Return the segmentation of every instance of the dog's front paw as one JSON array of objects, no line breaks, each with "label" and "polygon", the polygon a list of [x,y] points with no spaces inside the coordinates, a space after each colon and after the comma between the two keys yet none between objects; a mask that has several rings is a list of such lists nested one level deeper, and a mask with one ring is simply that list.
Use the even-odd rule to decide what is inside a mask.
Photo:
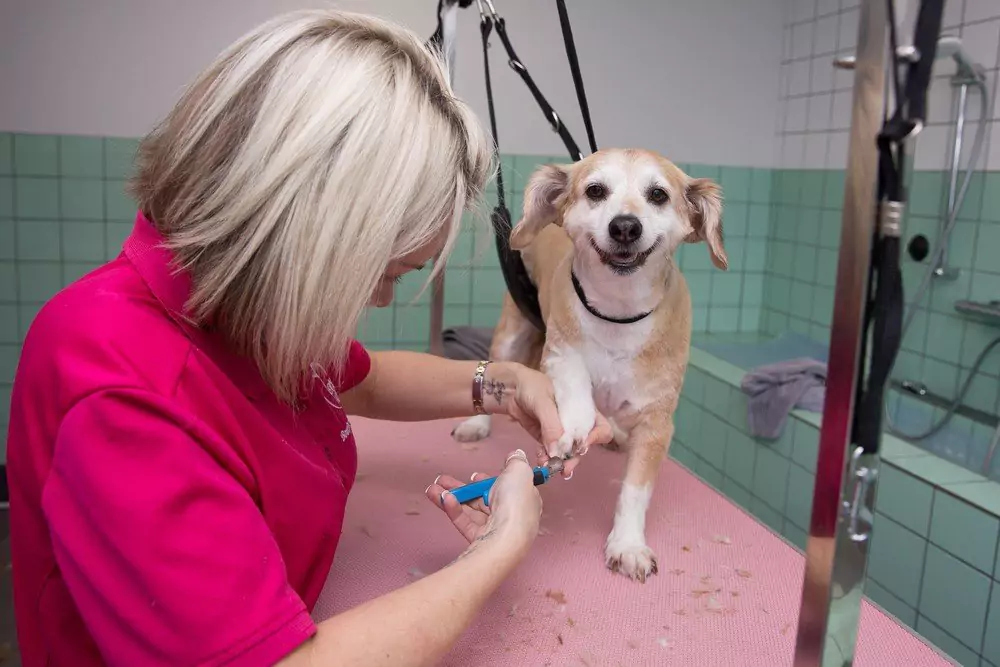
[{"label": "dog's front paw", "polygon": [[467,420],[458,425],[452,432],[453,438],[460,442],[475,442],[484,439],[490,435],[491,427],[490,415],[478,415]]},{"label": "dog's front paw", "polygon": [[554,451],[549,451],[549,456],[565,458],[572,454],[584,456],[587,452],[586,440],[595,426],[596,418],[596,413],[593,406],[578,405],[580,406],[570,406],[562,410],[562,418],[563,434],[554,447]]},{"label": "dog's front paw", "polygon": [[657,560],[653,551],[643,542],[626,541],[617,538],[612,534],[608,539],[606,547],[606,566],[613,571],[624,575],[643,584],[648,577],[658,572]]}]

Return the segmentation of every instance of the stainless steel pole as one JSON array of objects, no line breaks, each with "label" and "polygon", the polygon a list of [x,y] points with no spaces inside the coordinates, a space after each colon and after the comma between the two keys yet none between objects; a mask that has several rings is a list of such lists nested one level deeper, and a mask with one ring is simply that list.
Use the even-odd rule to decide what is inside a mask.
[{"label": "stainless steel pole", "polygon": [[801,606],[794,662],[795,667],[851,665],[853,661],[868,552],[877,463],[854,451],[851,440],[856,391],[860,379],[863,315],[870,268],[876,203],[877,141],[886,102],[884,88],[887,47],[887,0],[863,0],[859,20],[852,112],[840,248],[830,346],[829,369]]},{"label": "stainless steel pole", "polygon": [[[443,356],[443,321],[445,301],[445,272],[443,267],[432,282],[431,291],[429,336],[429,350],[432,355]],[[453,7],[445,13],[443,29],[443,51],[448,68],[449,82],[453,87],[454,83],[456,17]]]}]

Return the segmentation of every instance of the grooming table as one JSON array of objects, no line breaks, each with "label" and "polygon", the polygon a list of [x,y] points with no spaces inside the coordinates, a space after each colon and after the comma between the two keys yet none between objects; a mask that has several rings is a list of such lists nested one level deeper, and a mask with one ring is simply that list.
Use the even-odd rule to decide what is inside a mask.
[{"label": "grooming table", "polygon": [[[670,459],[664,463],[648,514],[647,539],[658,556],[659,572],[642,585],[605,569],[603,552],[625,463],[624,455],[596,447],[584,458],[571,481],[556,479],[539,488],[545,504],[540,533],[531,552],[444,661],[445,665],[588,665],[592,667],[626,665],[768,666],[791,665],[804,568],[803,555]],[[456,443],[449,435],[456,421],[400,424],[353,420],[360,460],[358,480],[351,495],[344,531],[332,572],[313,614],[319,620],[357,605],[443,567],[458,555],[466,544],[444,515],[426,500],[422,491],[443,471],[461,479],[476,471],[494,474],[508,452],[518,447],[533,454],[535,443],[514,424],[495,418],[492,437],[474,445]],[[856,664],[883,667],[891,665],[934,666],[949,664],[936,651],[877,608],[864,603]]]}]

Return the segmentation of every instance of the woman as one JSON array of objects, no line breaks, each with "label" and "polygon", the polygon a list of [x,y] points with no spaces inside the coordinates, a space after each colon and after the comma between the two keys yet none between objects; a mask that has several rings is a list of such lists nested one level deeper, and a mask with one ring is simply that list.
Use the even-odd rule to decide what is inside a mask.
[{"label": "woman", "polygon": [[[550,385],[543,375],[516,365],[454,362],[410,353],[369,354],[352,338],[366,305],[389,305],[395,280],[452,249],[462,210],[477,199],[488,176],[490,147],[472,113],[451,94],[442,66],[413,34],[376,19],[331,12],[307,12],[281,17],[243,37],[204,72],[141,147],[134,188],[141,213],[120,257],[61,292],[39,314],[25,342],[14,390],[9,444],[15,601],[24,665],[412,665],[433,663],[447,651],[495,588],[527,552],[536,533],[541,506],[524,453],[509,456],[486,508],[460,506],[444,492],[459,482],[443,475],[426,492],[472,543],[456,562],[431,576],[315,626],[309,615],[331,566],[356,468],[356,452],[347,413],[400,421],[466,416],[480,410],[511,415],[545,444],[562,434]],[[603,421],[589,440],[607,443],[611,434]]]}]

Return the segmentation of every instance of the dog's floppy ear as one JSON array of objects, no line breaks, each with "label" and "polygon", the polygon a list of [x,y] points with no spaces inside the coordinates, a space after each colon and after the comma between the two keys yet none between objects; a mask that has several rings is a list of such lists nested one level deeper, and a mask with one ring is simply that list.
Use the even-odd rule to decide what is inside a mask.
[{"label": "dog's floppy ear", "polygon": [[690,219],[693,230],[684,241],[692,244],[702,240],[708,245],[713,263],[717,268],[724,270],[728,269],[728,260],[723,243],[722,206],[721,189],[717,184],[707,178],[698,178],[690,181],[687,186],[686,197],[690,205]]},{"label": "dog's floppy ear", "polygon": [[522,250],[530,244],[545,225],[559,222],[560,218],[558,207],[559,200],[566,192],[569,180],[568,167],[552,164],[539,167],[532,175],[525,189],[524,198],[523,216],[511,232],[510,247],[515,250]]}]

